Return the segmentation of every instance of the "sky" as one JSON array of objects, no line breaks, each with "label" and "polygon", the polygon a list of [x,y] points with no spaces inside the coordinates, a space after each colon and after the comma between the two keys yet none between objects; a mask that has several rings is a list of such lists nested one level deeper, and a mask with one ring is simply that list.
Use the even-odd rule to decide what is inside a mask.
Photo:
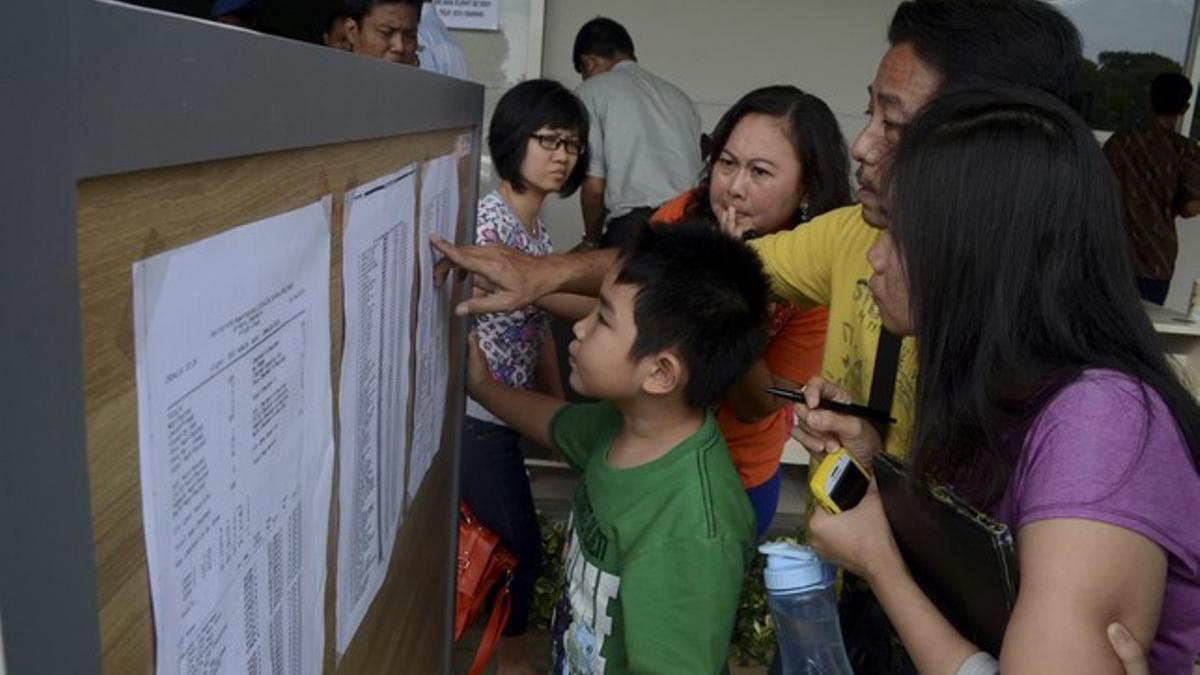
[{"label": "sky", "polygon": [[1049,0],[1051,4],[1058,6],[1078,27],[1084,38],[1084,55],[1094,61],[1100,51],[1118,51],[1155,52],[1173,59],[1185,67],[1188,40],[1192,24],[1193,1],[1189,0]]}]

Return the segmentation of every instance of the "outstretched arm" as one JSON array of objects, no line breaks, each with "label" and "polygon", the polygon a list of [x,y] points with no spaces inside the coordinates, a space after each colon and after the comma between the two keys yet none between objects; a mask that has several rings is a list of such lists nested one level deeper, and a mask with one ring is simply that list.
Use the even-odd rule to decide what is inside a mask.
[{"label": "outstretched arm", "polygon": [[577,321],[590,314],[599,301],[593,296],[588,296],[571,293],[551,293],[538,300],[536,304],[542,309],[558,317],[571,321]]},{"label": "outstretched arm", "polygon": [[521,434],[546,448],[554,448],[549,432],[551,421],[558,410],[567,404],[565,400],[537,392],[510,387],[495,381],[492,377],[476,335],[473,331],[468,337],[467,387],[471,397]]},{"label": "outstretched arm", "polygon": [[503,246],[456,246],[435,235],[431,237],[431,244],[445,257],[434,266],[435,282],[440,287],[452,269],[461,277],[473,272],[475,287],[485,292],[483,296],[467,299],[456,307],[456,314],[460,315],[514,310],[536,302],[540,298],[556,290],[596,296],[604,276],[615,263],[618,252],[612,249],[534,257]]}]

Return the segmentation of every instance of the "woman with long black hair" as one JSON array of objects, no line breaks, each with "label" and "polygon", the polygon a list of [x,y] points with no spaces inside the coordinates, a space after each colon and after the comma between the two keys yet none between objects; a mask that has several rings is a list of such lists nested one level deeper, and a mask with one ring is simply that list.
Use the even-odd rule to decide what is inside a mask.
[{"label": "woman with long black hair", "polygon": [[[953,93],[934,102],[907,130],[893,162],[888,186],[890,227],[870,252],[870,288],[888,330],[917,336],[919,375],[910,471],[915,480],[942,480],[1013,530],[1022,580],[999,658],[1003,673],[1121,673],[1121,665],[1103,638],[1106,625],[1120,620],[1148,650],[1152,673],[1191,674],[1200,641],[1200,410],[1165,356],[1134,289],[1115,184],[1091,130],[1064,104],[1038,93],[1010,89]],[[874,487],[859,506],[837,516],[819,513],[811,519],[811,541],[821,555],[867,580],[922,673],[953,673],[980,651],[955,631],[913,581],[896,546]],[[845,425],[839,440],[864,458],[879,450],[880,440],[866,424]]]}]

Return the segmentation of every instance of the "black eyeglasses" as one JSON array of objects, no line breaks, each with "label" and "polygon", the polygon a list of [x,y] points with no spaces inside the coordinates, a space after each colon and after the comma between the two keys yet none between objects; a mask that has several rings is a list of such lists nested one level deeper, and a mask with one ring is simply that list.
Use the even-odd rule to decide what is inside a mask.
[{"label": "black eyeglasses", "polygon": [[549,151],[555,151],[564,146],[568,154],[577,156],[586,154],[586,147],[582,142],[553,134],[532,133],[531,137],[537,140],[543,149]]}]

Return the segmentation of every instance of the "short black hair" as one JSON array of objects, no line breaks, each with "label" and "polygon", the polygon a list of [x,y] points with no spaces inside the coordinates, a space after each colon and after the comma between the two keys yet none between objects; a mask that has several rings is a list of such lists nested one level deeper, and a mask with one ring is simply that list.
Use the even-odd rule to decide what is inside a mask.
[{"label": "short black hair", "polygon": [[1167,116],[1175,116],[1183,114],[1190,102],[1193,91],[1191,83],[1184,75],[1173,72],[1165,72],[1156,76],[1150,85],[1150,99],[1151,107],[1156,115]]},{"label": "short black hair", "polygon": [[667,349],[676,349],[688,373],[683,399],[690,408],[705,409],[719,402],[729,389],[760,355],[768,340],[764,329],[768,300],[768,285],[758,256],[742,242],[711,228],[700,218],[686,218],[675,225],[652,228],[647,227],[622,250],[616,282],[637,287],[634,314],[637,334],[629,357],[636,359]]},{"label": "short black hair", "polygon": [[596,17],[583,25],[577,33],[574,43],[572,55],[574,68],[577,73],[582,73],[582,58],[585,54],[611,58],[620,55],[635,57],[634,44],[628,31],[619,23],[606,17]]},{"label": "short black hair", "polygon": [[586,151],[589,132],[589,118],[583,103],[571,92],[558,82],[547,79],[536,79],[523,82],[509,89],[498,101],[489,126],[488,145],[492,161],[500,178],[507,180],[518,193],[525,188],[520,172],[530,137],[544,126],[576,133],[584,149],[559,193],[563,197],[569,196],[580,186],[586,174],[588,161]]},{"label": "short black hair", "polygon": [[348,11],[343,6],[339,5],[328,13],[322,25],[322,32],[327,33],[331,32],[335,25],[347,18],[353,18]]},{"label": "short black hair", "polygon": [[376,6],[398,4],[410,5],[417,8],[419,12],[423,3],[421,0],[344,0],[342,16],[353,19],[358,25]]},{"label": "short black hair", "polygon": [[1082,43],[1078,30],[1060,11],[1042,0],[905,0],[896,10],[888,31],[888,40],[893,45],[910,43],[921,59],[939,73],[942,81],[939,93],[986,85],[1017,85],[1045,91],[1079,111],[1082,104]]},{"label": "short black hair", "polygon": [[219,19],[223,17],[233,17],[239,20],[244,27],[254,29],[258,27],[260,16],[258,9],[254,0],[247,0],[238,4],[234,7],[227,9],[229,3],[223,3],[219,1],[213,3],[210,18],[215,19]]}]

